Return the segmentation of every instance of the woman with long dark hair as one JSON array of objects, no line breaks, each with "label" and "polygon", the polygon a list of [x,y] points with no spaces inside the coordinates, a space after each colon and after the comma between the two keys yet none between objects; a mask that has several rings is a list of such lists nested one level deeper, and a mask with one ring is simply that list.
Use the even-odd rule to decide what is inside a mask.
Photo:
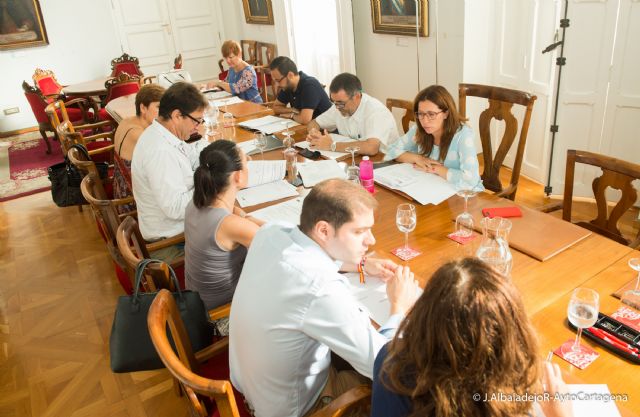
[{"label": "woman with long dark hair", "polygon": [[[544,386],[553,399],[555,392],[567,392],[558,366],[540,361],[535,331],[527,318],[518,290],[508,280],[486,264],[476,258],[466,258],[448,263],[438,269],[427,283],[423,293],[398,329],[397,336],[380,351],[375,361],[372,402],[372,417],[449,417],[460,416],[497,417],[539,415],[538,410],[548,417],[567,417],[572,415],[570,401],[535,402],[503,400],[510,397],[541,394]],[[502,400],[492,395],[505,395]]]},{"label": "woman with long dark hair", "polygon": [[476,191],[483,189],[479,173],[479,166],[473,132],[459,113],[451,95],[444,87],[437,85],[432,85],[419,92],[415,98],[413,106],[416,120],[416,125],[389,147],[384,159],[413,164],[416,169],[436,174],[455,185],[462,182],[475,187]]},{"label": "woman with long dark hair", "polygon": [[247,186],[247,156],[232,141],[218,140],[207,146],[201,153],[199,159],[200,164],[194,173],[194,191],[193,198],[186,208],[185,223],[185,272],[186,288],[198,291],[208,310],[230,302],[242,269],[248,248],[256,232],[264,222],[246,215],[242,209],[234,206],[237,191]]}]

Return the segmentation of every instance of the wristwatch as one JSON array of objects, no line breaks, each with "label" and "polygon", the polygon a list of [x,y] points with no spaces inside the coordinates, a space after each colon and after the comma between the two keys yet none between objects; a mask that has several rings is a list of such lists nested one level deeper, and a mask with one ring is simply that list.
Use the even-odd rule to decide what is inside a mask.
[{"label": "wristwatch", "polygon": [[335,152],[336,151],[336,147],[337,143],[334,141],[332,141],[330,148],[332,152]]}]

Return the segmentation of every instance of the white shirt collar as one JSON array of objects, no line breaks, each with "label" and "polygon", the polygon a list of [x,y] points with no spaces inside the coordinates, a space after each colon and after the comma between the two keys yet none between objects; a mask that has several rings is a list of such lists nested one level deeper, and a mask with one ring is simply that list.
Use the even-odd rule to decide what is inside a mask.
[{"label": "white shirt collar", "polygon": [[322,247],[315,241],[300,230],[299,227],[294,227],[291,232],[291,237],[293,241],[306,251],[309,251],[312,256],[316,256],[321,259],[322,264],[326,263],[328,264],[330,263],[334,265],[336,274],[339,271],[343,263],[342,261],[332,259]]}]

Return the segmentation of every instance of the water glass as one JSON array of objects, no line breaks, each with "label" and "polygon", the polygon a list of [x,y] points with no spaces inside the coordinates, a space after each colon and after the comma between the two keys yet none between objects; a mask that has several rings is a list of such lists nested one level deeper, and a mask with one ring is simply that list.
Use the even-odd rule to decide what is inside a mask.
[{"label": "water glass", "polygon": [[396,224],[399,230],[405,234],[405,239],[404,248],[401,250],[406,254],[411,251],[408,244],[408,234],[414,230],[416,226],[417,220],[415,205],[406,203],[398,206],[396,214]]},{"label": "water glass", "polygon": [[569,303],[567,312],[569,321],[577,328],[577,333],[575,341],[572,347],[573,352],[580,351],[580,338],[582,329],[592,327],[596,322],[598,318],[599,302],[599,294],[594,290],[586,288],[576,288],[573,292]]},{"label": "water glass", "polygon": [[626,291],[622,294],[621,298],[621,302],[635,309],[640,310],[640,258],[631,258],[628,262],[629,267],[638,273],[637,274],[635,288]]},{"label": "water glass", "polygon": [[263,160],[264,158],[264,150],[266,149],[267,145],[267,136],[262,133],[257,133],[254,139],[254,144],[259,151],[260,149],[261,157]]}]

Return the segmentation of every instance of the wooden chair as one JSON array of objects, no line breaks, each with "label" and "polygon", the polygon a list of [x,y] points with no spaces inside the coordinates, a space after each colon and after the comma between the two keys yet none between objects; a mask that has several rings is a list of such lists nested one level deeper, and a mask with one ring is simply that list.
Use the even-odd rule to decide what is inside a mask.
[{"label": "wooden chair", "polygon": [[124,96],[137,93],[141,88],[143,81],[143,77],[139,75],[133,75],[123,72],[114,78],[110,79],[105,82],[105,86],[107,90],[106,96],[101,104],[101,108],[98,113],[99,120],[112,120],[111,116],[107,113],[105,106],[112,100]]},{"label": "wooden chair", "polygon": [[[571,221],[572,215],[573,191],[576,162],[597,167],[602,170],[602,174],[593,180],[592,187],[597,207],[597,217],[589,222],[575,222],[580,226],[609,238],[617,242],[635,249],[640,246],[640,229],[633,240],[625,238],[617,226],[619,220],[636,201],[638,196],[637,191],[633,185],[633,181],[640,179],[640,165],[611,157],[586,151],[576,150],[567,150],[564,197],[562,203],[544,207],[543,211],[548,212],[563,208],[562,218],[567,221]],[[621,198],[609,213],[605,190],[610,187],[622,192]]]},{"label": "wooden chair", "polygon": [[[461,116],[466,118],[466,96],[478,97],[488,99],[489,107],[482,112],[479,118],[479,129],[482,146],[484,166],[482,177],[484,185],[487,189],[494,191],[500,196],[513,200],[515,199],[531,116],[534,103],[537,97],[526,92],[499,87],[474,84],[459,84],[459,107]],[[511,111],[514,104],[522,105],[526,108],[520,131],[516,153],[509,185],[505,189],[499,179],[499,173],[506,156],[513,144],[518,130],[518,121]],[[505,129],[498,148],[494,155],[491,139],[490,126],[492,118],[505,121]]]},{"label": "wooden chair", "polygon": [[258,42],[254,40],[241,40],[240,43],[241,49],[241,53],[244,61],[254,66],[258,65],[257,54],[257,46]]},{"label": "wooden chair", "polygon": [[111,77],[116,77],[122,73],[126,73],[130,75],[135,75],[143,77],[144,75],[140,68],[139,63],[139,58],[131,56],[124,52],[120,57],[114,58],[111,62]]},{"label": "wooden chair", "polygon": [[256,45],[256,61],[255,68],[258,79],[257,81],[258,89],[265,103],[275,100],[278,92],[278,86],[272,82],[271,73],[269,66],[271,62],[276,56],[276,45],[271,43],[257,42]]},{"label": "wooden chair", "polygon": [[[83,98],[76,98],[65,102],[61,100],[57,100],[49,103],[45,109],[45,113],[48,115],[50,123],[56,133],[59,125],[64,122],[68,122],[68,129],[71,131],[81,131],[98,132],[98,131],[115,129],[115,124],[111,121],[105,121],[93,123],[93,116],[87,111],[88,107],[94,104],[88,100]],[[84,115],[78,120],[77,108],[67,108],[73,104],[77,104]],[[69,114],[71,112],[74,116],[75,124]]]},{"label": "wooden chair", "polygon": [[32,78],[35,86],[41,91],[47,102],[64,98],[64,94],[62,92],[63,85],[58,82],[53,71],[36,68]]},{"label": "wooden chair", "polygon": [[[148,314],[148,325],[150,336],[159,356],[169,371],[179,382],[188,399],[193,415],[203,417],[211,415],[213,410],[207,408],[210,399],[215,404],[220,417],[236,417],[249,415],[243,404],[242,398],[233,388],[228,378],[228,363],[226,352],[229,340],[224,339],[199,352],[194,353],[176,304],[174,298],[169,291],[162,289],[154,300]],[[313,417],[339,417],[356,407],[367,406],[370,401],[370,387],[362,386],[350,390],[319,411],[313,414]],[[169,342],[168,329],[176,347],[177,355]]]},{"label": "wooden chair", "polygon": [[58,125],[57,130],[63,152],[66,155],[73,144],[80,144],[86,147],[89,154],[94,162],[107,162],[110,166],[113,165],[114,149],[113,137],[115,133],[115,129],[105,132],[89,135],[85,135],[79,130],[74,130],[73,125],[68,122],[63,122]]},{"label": "wooden chair", "polygon": [[[135,271],[136,267],[141,260],[151,258],[150,252],[178,244],[184,242],[184,233],[155,242],[147,243],[143,238],[139,230],[138,223],[133,217],[128,216],[119,223],[110,225],[110,232],[113,230],[117,247],[122,255],[128,270],[132,272]],[[148,265],[148,270],[153,280],[147,280],[149,284],[148,290],[154,291],[159,288],[167,288],[174,291],[173,285],[169,277],[168,271],[164,270],[158,264]],[[180,257],[171,263],[182,288],[184,288],[184,258]]]},{"label": "wooden chair", "polygon": [[401,121],[404,133],[408,132],[410,122],[415,122],[415,116],[413,108],[413,104],[411,101],[400,99],[388,98],[386,101],[386,106],[392,113],[393,108],[397,108],[405,110],[405,114],[403,116]]}]

